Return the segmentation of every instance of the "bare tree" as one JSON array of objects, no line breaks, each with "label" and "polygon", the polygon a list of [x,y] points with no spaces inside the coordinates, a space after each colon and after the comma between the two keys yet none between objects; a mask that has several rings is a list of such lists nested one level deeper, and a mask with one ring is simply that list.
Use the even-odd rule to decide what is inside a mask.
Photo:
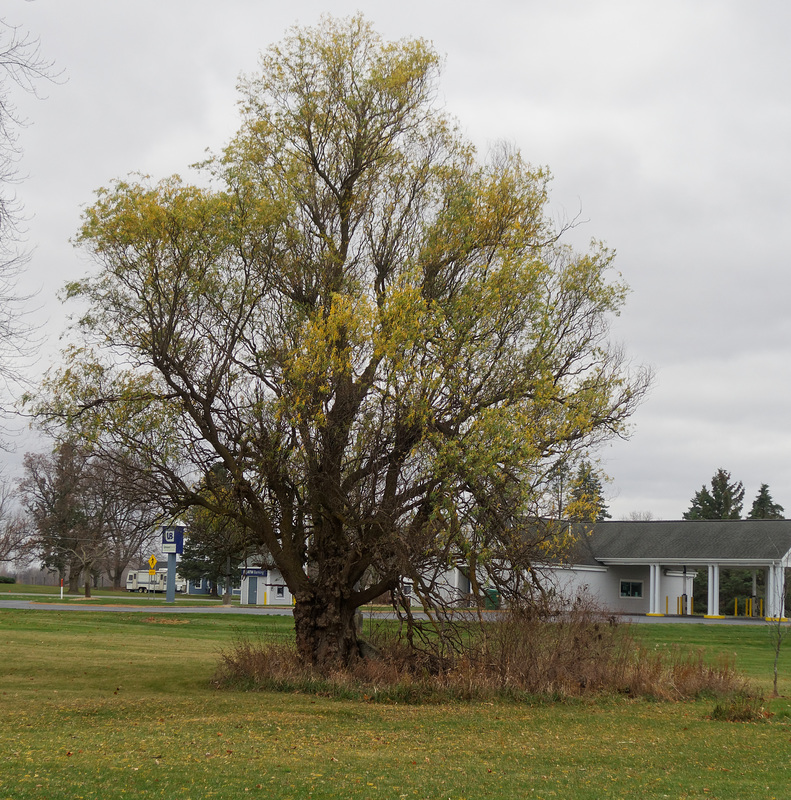
[{"label": "bare tree", "polygon": [[37,87],[41,81],[51,81],[58,78],[51,63],[41,55],[39,39],[0,18],[0,354],[0,381],[5,387],[5,395],[0,402],[0,409],[7,415],[9,399],[21,381],[24,367],[32,356],[36,345],[31,327],[26,317],[31,296],[18,291],[18,279],[30,256],[21,245],[21,208],[13,188],[20,179],[18,163],[21,152],[18,135],[19,129],[27,123],[18,112],[12,98],[12,90],[15,86],[23,91],[37,95]]},{"label": "bare tree", "polygon": [[15,511],[13,492],[13,487],[7,482],[1,482],[0,487],[0,562],[13,562],[23,553],[28,536],[28,529],[23,516]]},{"label": "bare tree", "polygon": [[639,510],[630,512],[628,517],[628,521],[640,522],[641,521],[653,521],[655,517],[652,511],[648,510]]},{"label": "bare tree", "polygon": [[155,527],[162,520],[163,510],[162,505],[152,493],[150,485],[140,477],[144,474],[130,454],[116,453],[114,459],[93,457],[89,468],[90,482],[88,489],[88,499],[93,511],[94,517],[101,520],[103,527],[104,553],[103,565],[115,589],[120,589],[123,572],[132,561],[140,556],[146,544],[151,541]]},{"label": "bare tree", "polygon": [[122,572],[151,537],[153,528],[162,516],[162,507],[151,496],[148,484],[140,478],[141,471],[130,456],[99,457],[85,448],[68,442],[57,445],[51,455],[27,454],[24,460],[25,475],[20,484],[20,491],[34,530],[30,537],[31,547],[47,568],[69,578],[69,591],[77,591],[80,577],[84,577],[86,596],[90,596],[91,578],[97,569],[106,570],[113,582],[113,588],[120,588]]},{"label": "bare tree", "polygon": [[80,575],[85,574],[86,596],[90,596],[91,572],[94,564],[104,556],[105,550],[98,527],[90,517],[85,499],[85,490],[88,485],[87,474],[87,454],[73,443],[65,443],[57,446],[51,455],[39,454],[26,454],[24,460],[24,475],[19,487],[24,504],[34,529],[31,545],[46,569],[57,572],[62,580],[68,578],[70,592],[78,591]]},{"label": "bare tree", "polygon": [[[771,599],[774,599],[774,607],[776,611],[775,616],[767,616],[768,633],[774,650],[773,671],[773,697],[778,697],[778,668],[780,655],[783,645],[791,630],[791,626],[788,619],[784,615],[784,611],[787,583],[786,570],[782,569],[779,574],[780,579],[768,583],[767,592],[773,592],[774,598],[767,595],[766,602],[769,607]],[[766,613],[771,613],[768,609]]]}]

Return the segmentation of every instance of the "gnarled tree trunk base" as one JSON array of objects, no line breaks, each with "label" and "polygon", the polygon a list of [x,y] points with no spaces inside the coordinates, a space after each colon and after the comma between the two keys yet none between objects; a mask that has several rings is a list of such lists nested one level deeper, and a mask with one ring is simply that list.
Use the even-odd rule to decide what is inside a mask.
[{"label": "gnarled tree trunk base", "polygon": [[356,608],[335,598],[329,598],[319,595],[313,595],[306,598],[298,598],[294,608],[294,615],[297,651],[304,662],[324,671],[345,667],[352,663],[360,657],[360,650],[355,621]]}]

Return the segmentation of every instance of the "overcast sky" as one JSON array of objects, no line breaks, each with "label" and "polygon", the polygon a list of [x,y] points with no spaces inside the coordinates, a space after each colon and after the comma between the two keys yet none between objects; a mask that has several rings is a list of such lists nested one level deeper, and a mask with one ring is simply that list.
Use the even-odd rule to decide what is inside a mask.
[{"label": "overcast sky", "polygon": [[680,518],[695,492],[722,466],[746,485],[745,514],[763,481],[791,517],[791,434],[788,417],[791,384],[791,320],[788,309],[791,245],[791,4],[781,0],[565,0],[407,1],[125,0],[4,0],[3,18],[40,38],[42,54],[64,73],[60,83],[41,87],[42,100],[15,93],[14,100],[31,124],[20,132],[24,181],[17,190],[28,216],[28,241],[35,248],[24,286],[40,290],[37,314],[47,338],[40,367],[51,362],[66,318],[55,292],[65,281],[83,275],[92,265],[68,244],[95,189],[134,170],[158,177],[187,170],[209,148],[219,150],[237,128],[236,85],[239,73],[255,71],[259,52],[294,24],[313,25],[323,13],[345,16],[361,10],[385,38],[424,37],[446,58],[440,90],[447,109],[482,151],[501,138],[516,144],[531,163],[548,166],[553,174],[552,214],[586,220],[571,236],[576,244],[599,238],[617,251],[617,266],[633,291],[612,332],[636,362],[654,367],[656,386],[634,418],[634,435],[601,451],[612,518],[621,519],[638,510],[662,519]]}]

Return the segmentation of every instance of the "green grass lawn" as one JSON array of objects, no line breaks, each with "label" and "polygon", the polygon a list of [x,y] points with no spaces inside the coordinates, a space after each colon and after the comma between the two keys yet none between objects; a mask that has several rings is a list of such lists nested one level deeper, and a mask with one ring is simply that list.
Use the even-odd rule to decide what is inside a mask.
[{"label": "green grass lawn", "polygon": [[[77,594],[69,594],[64,590],[62,598],[60,587],[23,584],[0,584],[0,599],[12,599],[27,600],[38,603],[64,603],[86,605],[139,605],[143,603],[147,605],[173,605],[166,602],[165,593],[144,593],[130,592],[124,589],[116,590],[109,588],[95,588],[91,590],[92,598],[86,599],[82,590]],[[222,597],[213,597],[206,595],[195,595],[175,594],[175,605],[222,604]],[[232,605],[239,605],[239,598],[236,594],[232,599]]]},{"label": "green grass lawn", "polygon": [[[213,689],[211,681],[220,650],[240,635],[281,640],[291,636],[292,619],[266,616],[157,614],[4,610],[0,601],[1,668],[0,798],[119,798],[123,797],[400,798],[734,798],[791,798],[789,702],[783,698],[768,705],[777,715],[760,725],[715,722],[707,718],[715,702],[662,703],[614,698],[571,702],[520,704],[461,703],[420,706],[378,704],[296,694],[240,693]],[[636,632],[652,647],[679,645],[731,653],[738,666],[765,688],[770,686],[772,653],[765,629],[678,625],[644,625]],[[791,692],[786,664],[780,691]]]}]

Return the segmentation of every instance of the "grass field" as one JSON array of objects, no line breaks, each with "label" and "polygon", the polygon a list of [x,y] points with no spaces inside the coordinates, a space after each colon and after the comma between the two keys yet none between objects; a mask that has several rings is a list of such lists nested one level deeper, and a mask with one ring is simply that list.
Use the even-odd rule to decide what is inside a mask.
[{"label": "grass field", "polygon": [[[174,605],[166,603],[165,593],[145,593],[129,592],[124,589],[116,590],[105,588],[92,589],[92,598],[86,599],[81,589],[79,594],[70,594],[64,590],[62,598],[59,587],[22,584],[0,584],[0,599],[30,600],[39,603],[61,603],[85,605],[128,605],[132,607],[143,604],[148,605]],[[175,605],[222,604],[222,598],[205,595],[189,595],[175,594]],[[239,605],[238,595],[232,598],[232,605]]]},{"label": "grass field", "polygon": [[[716,722],[708,718],[715,702],[662,703],[616,698],[569,702],[518,704],[459,703],[422,706],[388,705],[295,694],[239,693],[212,689],[211,679],[220,651],[238,635],[279,639],[291,636],[291,618],[232,615],[198,615],[4,610],[0,599],[1,683],[0,798],[120,798],[124,797],[397,798],[734,798],[791,798],[791,704],[784,698],[766,704],[776,714],[768,722],[755,724]],[[762,626],[644,625],[636,633],[653,647],[686,646],[729,655],[765,691],[770,687],[772,654],[766,630]],[[790,654],[784,653],[781,692],[791,694]]]}]

